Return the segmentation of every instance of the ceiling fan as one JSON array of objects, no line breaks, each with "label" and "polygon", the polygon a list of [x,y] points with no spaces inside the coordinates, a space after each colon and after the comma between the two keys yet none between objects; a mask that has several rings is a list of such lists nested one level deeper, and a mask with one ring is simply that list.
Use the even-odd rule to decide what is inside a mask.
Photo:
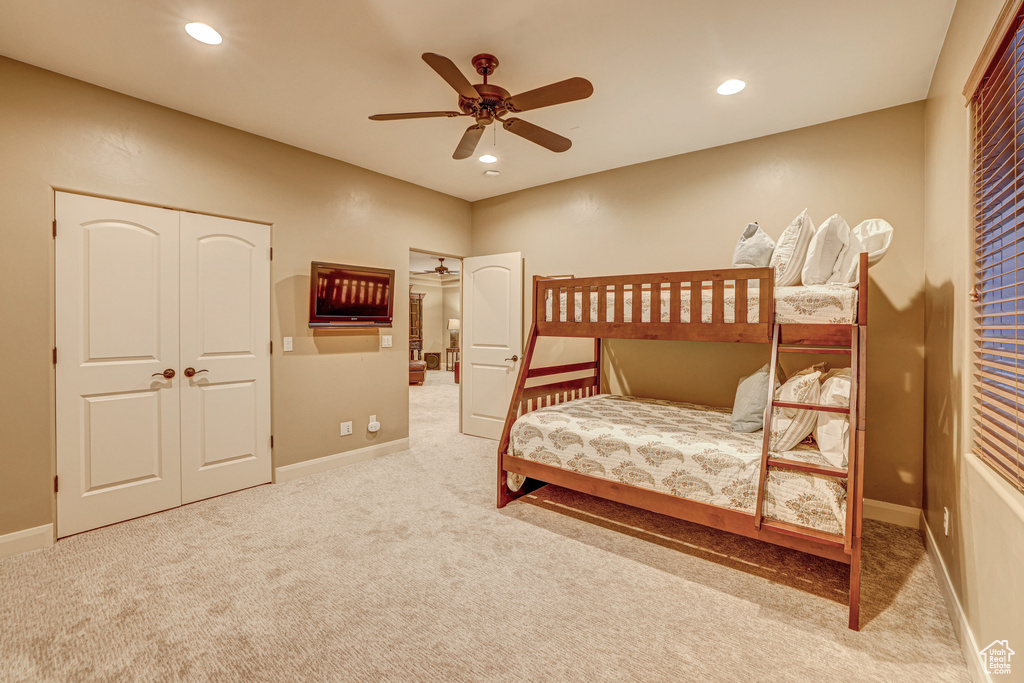
[{"label": "ceiling fan", "polygon": [[453,155],[453,159],[466,159],[472,155],[486,127],[496,120],[508,131],[555,152],[564,152],[572,146],[571,140],[519,118],[505,115],[587,98],[593,93],[593,85],[587,80],[578,76],[513,96],[505,89],[488,83],[488,77],[498,67],[498,60],[491,54],[477,54],[472,61],[477,73],[483,76],[483,83],[473,85],[450,59],[434,53],[423,53],[422,59],[459,93],[459,111],[443,111],[383,114],[368,117],[376,121],[439,117],[472,116],[477,122],[466,130]]},{"label": "ceiling fan", "polygon": [[427,274],[432,273],[436,273],[440,277],[450,273],[450,269],[444,265],[444,258],[438,257],[439,264],[436,268],[419,271]]}]

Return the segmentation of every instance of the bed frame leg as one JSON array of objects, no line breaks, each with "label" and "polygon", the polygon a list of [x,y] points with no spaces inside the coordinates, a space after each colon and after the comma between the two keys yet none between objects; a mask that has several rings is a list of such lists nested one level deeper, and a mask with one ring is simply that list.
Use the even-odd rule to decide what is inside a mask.
[{"label": "bed frame leg", "polygon": [[859,632],[860,602],[861,562],[861,537],[854,537],[852,540],[850,571],[849,623],[849,629]]},{"label": "bed frame leg", "polygon": [[499,468],[497,504],[497,508],[500,509],[504,507],[514,499],[506,485],[507,477],[507,472]]}]

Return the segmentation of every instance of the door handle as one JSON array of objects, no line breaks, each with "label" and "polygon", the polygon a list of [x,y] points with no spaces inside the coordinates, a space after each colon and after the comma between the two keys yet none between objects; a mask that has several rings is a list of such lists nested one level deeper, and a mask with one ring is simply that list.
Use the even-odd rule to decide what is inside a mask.
[{"label": "door handle", "polygon": [[506,358],[505,361],[511,361],[516,362],[519,360],[518,355],[514,355],[510,358]]},{"label": "door handle", "polygon": [[169,368],[159,373],[155,373],[151,376],[156,377],[162,377],[169,380],[173,378],[176,374],[174,369]]},{"label": "door handle", "polygon": [[189,378],[193,378],[196,374],[209,371],[207,369],[203,369],[197,370],[191,367],[189,367],[184,370],[184,375]]}]

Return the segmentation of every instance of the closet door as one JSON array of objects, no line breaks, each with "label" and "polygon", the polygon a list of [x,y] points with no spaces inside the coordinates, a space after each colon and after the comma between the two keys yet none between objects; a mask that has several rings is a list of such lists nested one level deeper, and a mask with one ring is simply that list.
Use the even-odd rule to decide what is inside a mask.
[{"label": "closet door", "polygon": [[181,285],[181,444],[182,500],[183,504],[271,481],[269,365],[270,349],[270,230],[268,226],[190,213],[181,213]]},{"label": "closet door", "polygon": [[180,505],[179,430],[179,388],[184,379],[178,371],[178,258],[178,212],[58,192],[56,196],[55,293],[57,468],[59,487],[57,498],[57,533],[60,537]]}]

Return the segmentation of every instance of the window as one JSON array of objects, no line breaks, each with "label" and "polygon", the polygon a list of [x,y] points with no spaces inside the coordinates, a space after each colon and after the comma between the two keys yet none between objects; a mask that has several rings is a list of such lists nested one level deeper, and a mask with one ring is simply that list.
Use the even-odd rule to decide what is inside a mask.
[{"label": "window", "polygon": [[973,300],[976,308],[974,451],[1017,488],[1024,491],[1024,307],[1024,20],[1019,3],[1008,17],[972,99],[974,119],[974,189],[975,235]]}]

